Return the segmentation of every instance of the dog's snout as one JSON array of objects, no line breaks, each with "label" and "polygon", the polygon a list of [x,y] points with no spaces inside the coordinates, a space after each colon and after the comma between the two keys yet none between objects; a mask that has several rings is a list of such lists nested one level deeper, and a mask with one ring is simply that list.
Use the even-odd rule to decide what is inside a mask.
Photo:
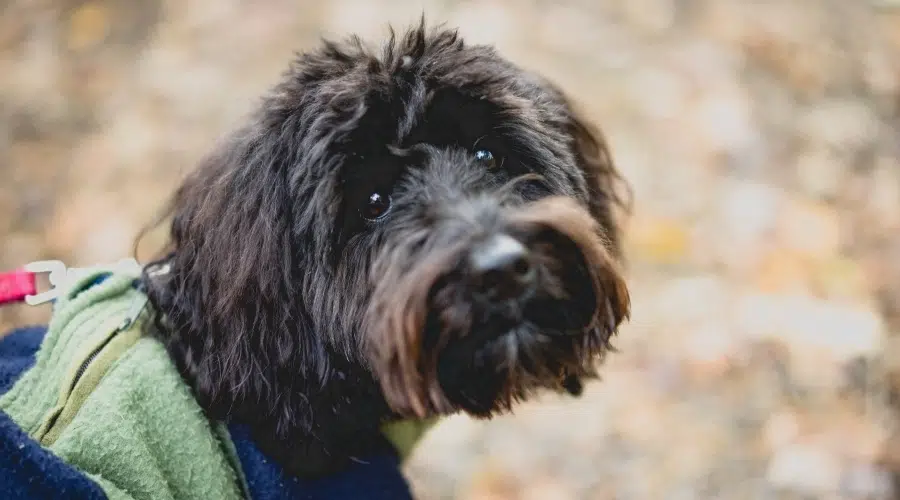
[{"label": "dog's snout", "polygon": [[469,262],[472,276],[479,291],[487,298],[494,300],[504,300],[517,298],[526,292],[533,284],[536,274],[532,264],[528,250],[522,243],[509,235],[499,234],[491,237],[477,245],[471,252]]}]

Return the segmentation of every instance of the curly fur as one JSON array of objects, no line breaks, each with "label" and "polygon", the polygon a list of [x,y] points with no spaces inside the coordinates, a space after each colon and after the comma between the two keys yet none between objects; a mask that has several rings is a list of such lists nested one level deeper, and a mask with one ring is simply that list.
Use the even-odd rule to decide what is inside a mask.
[{"label": "curly fur", "polygon": [[[609,349],[609,338],[629,311],[628,294],[619,269],[620,237],[616,211],[625,207],[621,181],[600,134],[581,118],[557,87],[499,57],[490,46],[467,46],[454,30],[426,30],[424,22],[398,39],[393,35],[378,54],[355,37],[300,54],[245,126],[223,141],[179,188],[166,215],[172,215],[170,246],[146,268],[144,280],[160,317],[156,331],[205,410],[215,419],[236,419],[250,425],[264,450],[298,475],[318,476],[385,444],[377,428],[387,420],[462,411],[478,416],[495,415],[542,386],[579,393],[582,378],[592,376],[597,359]],[[513,233],[530,245],[541,272],[541,288],[530,305],[511,305],[500,323],[468,294],[460,269],[461,256],[482,236],[501,231]],[[393,203],[385,218],[373,222],[360,217],[360,210],[374,189],[388,194]],[[489,169],[472,158],[474,147],[490,149],[499,162]]]}]

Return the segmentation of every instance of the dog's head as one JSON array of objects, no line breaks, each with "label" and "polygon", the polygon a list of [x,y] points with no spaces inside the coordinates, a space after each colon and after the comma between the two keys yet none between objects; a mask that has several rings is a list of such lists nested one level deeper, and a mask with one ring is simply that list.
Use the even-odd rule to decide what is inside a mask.
[{"label": "dog's head", "polygon": [[[477,416],[494,415],[543,386],[578,393],[582,378],[592,376],[597,360],[609,347],[608,341],[629,310],[629,297],[619,269],[619,178],[601,136],[580,118],[561,92],[546,81],[509,63],[487,46],[468,46],[452,31],[429,32],[419,26],[374,54],[355,39],[300,55],[248,125],[225,141],[182,186],[173,203],[172,248],[157,264],[168,264],[168,275],[149,277],[151,295],[168,320],[170,348],[206,406],[224,412],[244,404],[271,415],[282,428],[313,418],[303,412],[325,405],[328,414],[371,382],[395,416],[424,416],[462,410]],[[328,386],[335,381],[348,382],[339,393]]]}]

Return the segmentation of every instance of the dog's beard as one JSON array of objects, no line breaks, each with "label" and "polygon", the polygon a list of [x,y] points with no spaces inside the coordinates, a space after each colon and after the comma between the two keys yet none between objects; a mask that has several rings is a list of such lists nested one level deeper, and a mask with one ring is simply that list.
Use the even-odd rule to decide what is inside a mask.
[{"label": "dog's beard", "polygon": [[476,297],[459,264],[473,243],[471,224],[458,224],[430,232],[426,228],[408,234],[375,263],[377,282],[369,314],[373,330],[367,337],[376,352],[375,370],[389,405],[398,415],[419,417],[463,411],[482,417],[505,411],[540,387],[579,393],[582,378],[592,378],[602,355],[610,349],[609,339],[629,311],[629,295],[617,267],[589,213],[569,198],[553,197],[507,210],[505,229],[528,248],[535,275],[533,288],[516,300],[486,301]]}]

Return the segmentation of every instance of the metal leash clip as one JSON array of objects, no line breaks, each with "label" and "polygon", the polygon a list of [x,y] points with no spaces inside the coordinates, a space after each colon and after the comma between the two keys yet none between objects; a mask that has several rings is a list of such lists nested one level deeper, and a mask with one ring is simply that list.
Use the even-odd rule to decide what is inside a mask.
[{"label": "metal leash clip", "polygon": [[48,279],[52,289],[45,292],[34,295],[26,295],[24,299],[27,304],[33,306],[42,304],[53,300],[58,297],[63,286],[68,281],[70,272],[62,261],[55,260],[49,260],[45,261],[38,261],[27,264],[24,268],[27,272],[35,274],[44,273],[48,273]]},{"label": "metal leash clip", "polygon": [[107,270],[111,272],[116,270],[131,273],[140,273],[141,267],[133,257],[121,260],[112,266],[100,266],[80,268],[68,268],[63,262],[56,260],[38,261],[27,264],[24,268],[26,272],[34,274],[49,273],[48,277],[51,287],[48,291],[34,295],[25,295],[24,300],[29,305],[39,305],[54,300],[60,296],[62,290],[67,288],[77,280],[99,270]]}]

